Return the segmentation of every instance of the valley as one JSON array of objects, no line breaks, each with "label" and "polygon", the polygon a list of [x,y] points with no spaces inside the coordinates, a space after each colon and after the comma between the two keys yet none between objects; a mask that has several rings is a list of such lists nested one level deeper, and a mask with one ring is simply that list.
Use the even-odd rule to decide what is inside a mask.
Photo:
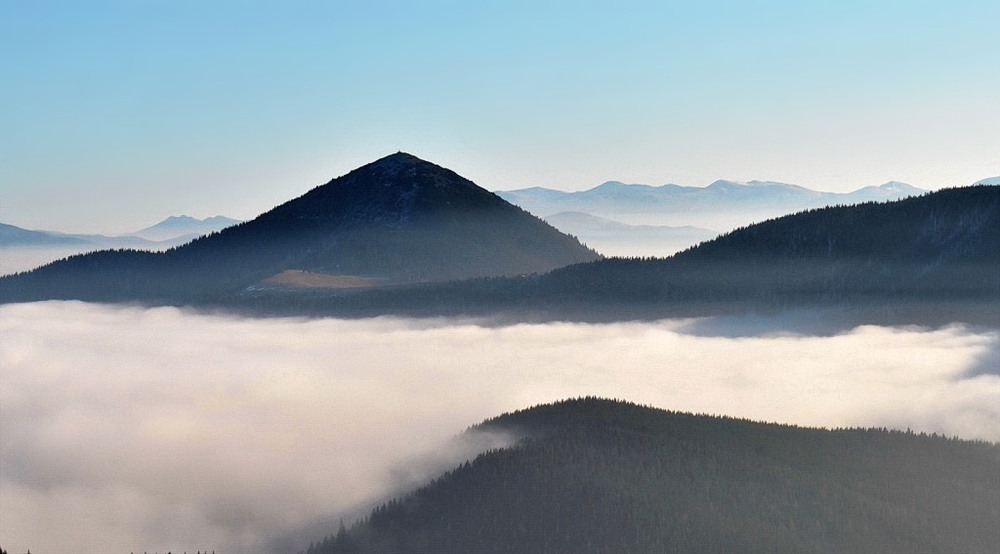
[{"label": "valley", "polygon": [[[663,257],[608,257],[451,171],[399,152],[350,172],[254,218],[159,252],[113,249],[75,255],[1,280],[3,471],[4,519],[4,536],[33,537],[32,552],[59,552],[84,537],[94,552],[175,550],[323,554],[357,552],[768,551],[993,551],[997,516],[998,356],[1000,297],[1000,187],[989,185],[947,189],[896,200],[813,208],[740,227]],[[585,224],[613,239],[622,230],[667,240],[705,229],[630,226],[565,211],[552,222]],[[90,513],[87,528],[72,524],[39,538],[62,519],[77,520]],[[123,505],[132,510],[126,522],[116,519]]]}]

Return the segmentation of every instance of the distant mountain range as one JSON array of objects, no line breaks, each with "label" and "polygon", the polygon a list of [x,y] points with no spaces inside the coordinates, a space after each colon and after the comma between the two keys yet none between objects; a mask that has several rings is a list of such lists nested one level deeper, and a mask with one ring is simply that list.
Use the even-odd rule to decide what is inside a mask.
[{"label": "distant mountain range", "polygon": [[999,445],[879,429],[822,430],[665,411],[617,401],[585,397],[506,414],[472,428],[469,433],[501,433],[521,438],[513,447],[488,452],[456,468],[409,495],[378,506],[362,521],[312,541],[304,554],[420,553],[599,552],[874,552],[908,554],[914,552],[993,553],[1000,541]]},{"label": "distant mountain range", "polygon": [[[249,221],[165,252],[107,251],[72,257],[25,274],[0,278],[0,302],[64,299],[181,303],[262,313],[361,316],[389,314],[440,316],[514,314],[518,317],[599,319],[695,316],[722,311],[848,304],[868,307],[905,302],[961,303],[962,316],[988,322],[1000,304],[1000,186],[985,185],[943,190],[898,200],[811,209],[740,228],[665,259],[602,259],[575,239],[451,171],[400,152],[357,169]],[[768,199],[775,188],[797,196],[802,190],[787,185],[715,183],[710,189],[749,199],[757,191]],[[589,225],[593,233],[622,226],[583,214],[554,215],[555,222]],[[913,191],[895,184],[867,191],[874,195]],[[701,233],[699,229],[671,229],[641,228],[649,233]],[[602,187],[613,192],[621,186]]]},{"label": "distant mountain range", "polygon": [[202,220],[183,215],[170,217],[157,224],[129,234],[113,236],[90,234],[74,234],[40,230],[29,230],[0,222],[0,275],[29,270],[68,256],[104,249],[130,249],[160,251],[189,242],[198,237],[239,223],[239,221],[221,216],[210,217]]},{"label": "distant mountain range", "polygon": [[184,215],[179,216],[172,216],[154,225],[129,234],[152,241],[176,241],[181,240],[186,242],[200,236],[209,234],[241,223],[241,221],[221,216],[216,216],[203,219],[199,219]]},{"label": "distant mountain range", "polygon": [[199,219],[183,215],[170,217],[154,225],[129,234],[112,236],[93,234],[74,234],[40,230],[29,230],[0,222],[0,247],[39,246],[90,246],[108,248],[135,248],[173,246],[182,244],[200,236],[221,230],[227,227],[240,223],[240,221],[221,216]]},{"label": "distant mountain range", "polygon": [[450,171],[401,152],[359,168],[251,220],[162,253],[127,251],[103,251],[67,258],[24,274],[0,279],[0,299],[73,298],[91,300],[203,301],[218,296],[262,289],[315,288],[315,283],[326,283],[325,289],[354,288],[360,283],[385,285],[455,280],[474,277],[507,276],[544,272],[569,264],[595,260],[599,255],[551,226]]},{"label": "distant mountain range", "polygon": [[278,313],[304,313],[367,316],[389,313],[420,316],[505,314],[512,317],[601,320],[698,316],[747,310],[772,310],[824,306],[854,306],[877,316],[904,312],[903,305],[916,309],[926,324],[968,320],[1000,327],[996,314],[1000,311],[1000,186],[974,186],[940,191],[896,201],[814,209],[741,228],[665,259],[631,259],[611,258],[567,266],[543,275],[401,288],[374,289],[347,296],[313,294],[297,298],[260,291],[228,301],[235,307],[253,305],[252,309]]},{"label": "distant mountain range", "polygon": [[717,236],[719,232],[692,226],[677,227],[662,225],[632,225],[582,212],[561,212],[542,218],[547,222],[562,231],[578,238],[588,246],[607,256],[646,256],[665,257]]},{"label": "distant mountain range", "polygon": [[904,183],[891,182],[878,186],[869,186],[850,193],[819,192],[795,185],[766,181],[751,181],[747,183],[719,180],[705,187],[696,187],[673,185],[654,186],[610,181],[588,190],[567,192],[538,187],[496,192],[499,196],[541,217],[564,212],[581,212],[634,225],[641,224],[702,227],[722,232],[741,226],[813,208],[877,201],[895,200],[927,192]]}]

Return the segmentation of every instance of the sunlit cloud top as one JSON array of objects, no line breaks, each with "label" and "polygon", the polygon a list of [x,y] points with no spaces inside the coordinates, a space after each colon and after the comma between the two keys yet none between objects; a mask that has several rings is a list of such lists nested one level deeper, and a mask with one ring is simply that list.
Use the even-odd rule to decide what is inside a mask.
[{"label": "sunlit cloud top", "polygon": [[315,521],[335,521],[346,510],[365,509],[399,488],[402,468],[413,471],[414,459],[434,450],[441,455],[438,471],[475,454],[470,450],[442,453],[441,446],[470,425],[505,412],[566,398],[591,395],[625,399],[661,408],[814,426],[880,426],[1000,441],[1000,376],[997,367],[998,332],[954,326],[935,330],[864,327],[829,336],[770,334],[730,337],[733,326],[749,329],[762,322],[701,320],[694,335],[690,320],[600,325],[561,323],[488,327],[458,320],[250,320],[189,314],[175,308],[116,308],[69,301],[0,306],[0,532],[9,551],[62,552],[194,551],[209,546],[219,551],[257,553],[274,537]]}]

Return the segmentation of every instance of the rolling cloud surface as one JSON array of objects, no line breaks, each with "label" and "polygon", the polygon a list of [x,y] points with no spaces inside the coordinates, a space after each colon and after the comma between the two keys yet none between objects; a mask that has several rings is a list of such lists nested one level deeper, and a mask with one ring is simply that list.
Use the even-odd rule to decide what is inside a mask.
[{"label": "rolling cloud surface", "polygon": [[740,319],[713,320],[604,324],[551,323],[490,326],[468,321],[384,319],[360,320],[241,319],[162,308],[109,307],[71,301],[0,306],[0,545],[12,552],[54,553],[179,552],[260,553],[294,530],[368,509],[370,504],[421,482],[488,447],[503,444],[503,436],[472,443],[455,439],[466,427],[499,413],[574,396],[593,395],[618,398],[669,409],[824,427],[883,426],[1000,442],[1000,333],[955,325],[940,329],[865,327],[827,336],[768,334],[739,336]]}]

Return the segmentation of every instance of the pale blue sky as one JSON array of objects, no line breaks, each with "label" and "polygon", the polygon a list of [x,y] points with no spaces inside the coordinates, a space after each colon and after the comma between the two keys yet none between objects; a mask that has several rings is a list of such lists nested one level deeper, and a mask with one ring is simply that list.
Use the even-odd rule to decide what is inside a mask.
[{"label": "pale blue sky", "polygon": [[703,186],[718,178],[782,180],[821,190],[844,191],[897,179],[925,188],[962,185],[1000,173],[1000,2],[991,1],[595,2],[496,2],[102,1],[0,0],[0,129],[0,221],[31,228],[112,233],[138,229],[172,214],[249,218],[371,160],[401,149],[451,168],[491,190],[543,186],[569,190],[589,188],[607,180]]}]

